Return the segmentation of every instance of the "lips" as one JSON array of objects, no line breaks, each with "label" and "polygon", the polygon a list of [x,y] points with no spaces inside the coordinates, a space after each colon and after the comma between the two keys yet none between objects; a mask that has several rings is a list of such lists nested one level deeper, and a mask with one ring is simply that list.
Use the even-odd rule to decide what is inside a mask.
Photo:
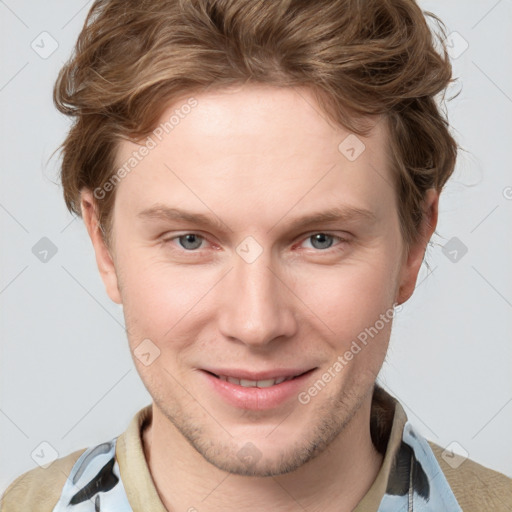
[{"label": "lips", "polygon": [[311,368],[305,368],[287,369],[280,368],[268,371],[253,372],[237,369],[203,369],[221,380],[244,387],[255,387],[264,388],[280,384],[283,382],[294,379],[311,370]]},{"label": "lips", "polygon": [[316,368],[301,368],[287,369],[279,368],[269,371],[255,372],[233,369],[216,369],[208,368],[200,372],[205,378],[213,393],[232,406],[242,409],[261,410],[276,408],[291,400],[295,399],[300,391],[307,386]]},{"label": "lips", "polygon": [[296,378],[296,376],[292,376],[288,377],[282,376],[274,378],[267,379],[255,380],[239,378],[224,375],[220,375],[212,374],[221,380],[225,381],[244,387],[250,387],[267,388],[281,383]]}]

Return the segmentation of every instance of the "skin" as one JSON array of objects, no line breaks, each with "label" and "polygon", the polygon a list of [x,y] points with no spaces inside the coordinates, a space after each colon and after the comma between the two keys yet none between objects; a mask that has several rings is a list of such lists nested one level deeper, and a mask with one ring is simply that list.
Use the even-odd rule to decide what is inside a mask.
[{"label": "skin", "polygon": [[[349,133],[327,121],[309,90],[249,85],[194,95],[199,104],[118,184],[113,218],[114,242],[109,251],[100,234],[91,191],[82,190],[82,213],[95,250],[98,267],[110,299],[123,306],[131,351],[147,338],[159,348],[161,354],[147,367],[134,357],[136,367],[153,400],[153,421],[143,434],[145,455],[158,492],[167,510],[232,511],[352,510],[371,487],[383,460],[371,442],[369,424],[372,388],[386,354],[392,326],[391,321],[306,405],[294,399],[272,409],[251,412],[228,404],[207,385],[199,369],[208,366],[261,370],[279,367],[317,367],[304,386],[305,392],[348,349],[357,336],[397,304],[405,302],[413,292],[426,247],[437,223],[438,193],[431,189],[425,199],[425,221],[417,242],[407,251],[401,238],[391,171],[386,164],[387,125],[377,119],[368,138],[359,137],[367,149],[352,163],[337,148]],[[181,221],[138,219],[137,213],[157,203],[204,213],[222,220],[225,231]],[[289,229],[288,223],[299,216],[345,204],[373,211],[376,220],[352,219]],[[235,249],[250,235],[264,251],[251,264],[241,258]],[[139,146],[124,140],[119,146],[117,163],[121,166]],[[250,441],[261,456],[251,464],[236,455]],[[166,121],[183,100],[166,109],[161,118]],[[333,236],[316,241],[319,232]],[[200,236],[183,238],[189,232]]]}]

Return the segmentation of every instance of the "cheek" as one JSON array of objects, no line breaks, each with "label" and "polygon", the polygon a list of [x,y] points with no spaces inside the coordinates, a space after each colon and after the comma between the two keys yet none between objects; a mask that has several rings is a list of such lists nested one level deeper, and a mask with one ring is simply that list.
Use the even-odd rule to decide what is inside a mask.
[{"label": "cheek", "polygon": [[[388,310],[393,301],[397,269],[395,249],[389,244],[382,243],[366,249],[359,257],[352,257],[336,265],[310,265],[287,269],[281,276],[299,299],[300,304],[292,305],[294,298],[288,306],[300,309],[310,325],[314,324],[329,337],[348,340],[371,325]],[[134,344],[141,336],[160,341],[179,338],[186,329],[189,338],[193,338],[193,331],[200,328],[212,311],[208,306],[217,292],[215,288],[226,269],[216,266],[179,266],[148,256],[148,250],[136,249],[120,262],[123,278],[122,295],[127,326],[137,334]],[[223,284],[224,293],[228,292]]]},{"label": "cheek", "polygon": [[[191,336],[194,322],[201,308],[201,301],[218,279],[217,273],[211,269],[188,269],[144,258],[142,254],[139,258],[134,257],[123,262],[124,275],[122,292],[125,317],[127,326],[137,338],[146,337],[153,339],[159,344],[166,340],[177,340],[185,327]],[[133,343],[138,342],[134,338]]]},{"label": "cheek", "polygon": [[[310,274],[307,279],[303,278],[296,281],[296,294],[303,299],[308,308],[315,316],[320,329],[339,344],[350,344],[351,340],[356,339],[359,334],[375,324],[382,314],[392,318],[395,283],[397,270],[396,266],[384,257],[371,260],[350,265],[340,265],[337,269],[332,268],[324,271]],[[379,325],[379,337],[384,338],[390,331],[390,321],[383,326]]]}]

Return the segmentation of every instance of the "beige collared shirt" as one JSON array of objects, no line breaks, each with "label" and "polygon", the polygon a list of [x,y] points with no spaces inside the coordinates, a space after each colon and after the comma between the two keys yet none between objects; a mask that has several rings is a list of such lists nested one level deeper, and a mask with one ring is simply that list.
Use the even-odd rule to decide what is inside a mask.
[{"label": "beige collared shirt", "polygon": [[[502,474],[482,466],[468,459],[455,469],[445,462],[442,456],[443,449],[430,441],[428,442],[457,500],[464,511],[512,511],[512,479]],[[151,420],[152,410],[150,405],[142,409],[134,416],[127,429],[118,437],[116,447],[116,456],[122,481],[133,512],[167,512],[160,499],[149,470],[144,454],[142,439],[143,430]],[[386,492],[402,440],[403,429],[408,419],[400,403],[385,391],[380,388],[378,401],[374,398],[372,405],[372,438],[377,447],[384,453],[383,463],[373,484],[353,512],[377,512],[381,501]],[[51,512],[58,500],[66,480],[74,464],[85,449],[81,449],[57,460],[47,469],[35,468],[18,477],[8,488],[2,497],[0,504],[0,512]]]}]

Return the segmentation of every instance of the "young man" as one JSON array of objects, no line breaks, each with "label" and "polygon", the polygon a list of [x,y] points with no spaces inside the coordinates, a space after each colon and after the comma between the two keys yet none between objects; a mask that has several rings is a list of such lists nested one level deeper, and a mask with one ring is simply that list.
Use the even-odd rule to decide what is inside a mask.
[{"label": "young man", "polygon": [[423,439],[408,421],[400,404],[375,383],[387,351],[395,307],[410,299],[429,239],[436,228],[439,196],[454,167],[457,147],[433,98],[447,87],[452,73],[447,56],[436,53],[425,18],[413,0],[373,1],[153,0],[149,1],[99,0],[92,7],[72,59],[62,70],[55,88],[56,105],[76,120],[63,146],[62,180],[67,207],[84,218],[108,296],[124,308],[128,340],[136,367],[153,400],[119,437],[74,453],[19,477],[4,493],[2,511],[14,511],[286,511],[511,510],[511,479],[468,460],[454,470],[444,459],[440,447]]}]

